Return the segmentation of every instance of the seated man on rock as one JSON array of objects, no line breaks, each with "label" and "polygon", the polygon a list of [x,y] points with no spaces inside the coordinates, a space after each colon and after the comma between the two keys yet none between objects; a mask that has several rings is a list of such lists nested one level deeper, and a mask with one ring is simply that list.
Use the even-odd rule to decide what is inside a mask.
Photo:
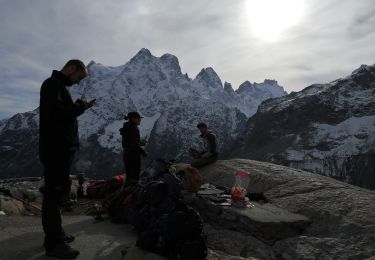
[{"label": "seated man on rock", "polygon": [[191,166],[196,167],[194,168],[199,168],[212,163],[216,161],[218,156],[217,149],[217,144],[216,137],[208,128],[207,124],[203,123],[199,123],[197,126],[201,134],[200,137],[203,138],[205,150],[201,151],[195,150],[197,149],[191,148],[189,150],[189,154],[194,158],[192,162],[191,161]]}]

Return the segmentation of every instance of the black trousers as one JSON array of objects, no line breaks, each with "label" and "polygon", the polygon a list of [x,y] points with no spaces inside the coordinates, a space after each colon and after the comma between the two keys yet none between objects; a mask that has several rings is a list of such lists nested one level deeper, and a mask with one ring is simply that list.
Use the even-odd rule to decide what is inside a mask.
[{"label": "black trousers", "polygon": [[44,168],[44,174],[45,186],[43,190],[42,215],[42,223],[45,236],[45,246],[46,250],[52,249],[57,244],[63,242],[65,235],[62,225],[61,213],[60,212],[62,203],[67,199],[70,187],[70,170],[74,157],[74,152],[67,152],[52,156],[42,161]]},{"label": "black trousers", "polygon": [[126,182],[128,182],[128,180],[137,181],[139,180],[141,168],[141,155],[138,153],[124,152],[123,157],[124,164],[125,168],[126,178]]}]

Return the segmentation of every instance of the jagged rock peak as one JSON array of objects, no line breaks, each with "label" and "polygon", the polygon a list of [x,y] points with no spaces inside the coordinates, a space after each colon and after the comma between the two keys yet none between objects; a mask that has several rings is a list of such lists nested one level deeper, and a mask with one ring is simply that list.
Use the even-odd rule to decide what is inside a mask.
[{"label": "jagged rock peak", "polygon": [[95,63],[96,65],[96,62],[92,60],[91,60],[86,67],[88,68],[86,69],[90,69],[90,67],[94,65]]},{"label": "jagged rock peak", "polygon": [[234,90],[231,84],[227,82],[225,82],[224,85],[224,90],[228,92],[234,92]]},{"label": "jagged rock peak", "polygon": [[143,48],[135,55],[138,56],[152,56],[151,52],[147,48]]},{"label": "jagged rock peak", "polygon": [[132,62],[143,61],[147,61],[153,57],[154,57],[148,49],[144,48],[143,48],[129,61]]},{"label": "jagged rock peak", "polygon": [[165,54],[163,54],[160,58],[162,62],[167,63],[179,65],[179,62],[177,57],[171,54],[167,53]]},{"label": "jagged rock peak", "polygon": [[352,75],[359,74],[357,73],[364,72],[368,71],[375,66],[375,64],[371,66],[365,65],[367,64],[362,64],[359,68],[355,69],[351,74]]},{"label": "jagged rock peak", "polygon": [[218,86],[222,87],[222,83],[221,80],[217,74],[212,67],[206,67],[208,68],[203,68],[200,72],[196,77],[196,80],[203,82],[201,81],[208,83],[208,86],[216,87]]},{"label": "jagged rock peak", "polygon": [[263,83],[266,84],[271,85],[275,85],[279,86],[277,81],[276,80],[266,79],[265,79]]},{"label": "jagged rock peak", "polygon": [[251,84],[248,80],[244,82],[243,82],[236,91],[237,93],[241,93],[245,91],[250,90],[253,86],[252,82]]},{"label": "jagged rock peak", "polygon": [[160,57],[160,60],[163,65],[164,66],[168,68],[181,73],[181,69],[179,63],[179,61],[177,57],[171,54],[167,53]]}]

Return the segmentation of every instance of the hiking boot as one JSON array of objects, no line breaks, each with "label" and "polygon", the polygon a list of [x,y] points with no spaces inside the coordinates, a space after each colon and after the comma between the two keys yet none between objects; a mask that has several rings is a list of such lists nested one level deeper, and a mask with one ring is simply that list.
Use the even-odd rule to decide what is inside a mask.
[{"label": "hiking boot", "polygon": [[75,239],[76,238],[72,235],[70,235],[66,234],[64,240],[64,242],[69,243],[73,242]]},{"label": "hiking boot", "polygon": [[80,253],[78,250],[74,249],[69,245],[65,243],[59,243],[53,248],[49,250],[46,250],[46,256],[56,257],[57,258],[69,259],[73,259],[77,257]]},{"label": "hiking boot", "polygon": [[[73,235],[65,234],[65,236],[63,240],[63,242],[68,243],[72,243],[75,239],[75,237]],[[46,243],[46,237],[43,243],[43,245],[46,249],[46,245],[49,245],[47,244]]]}]

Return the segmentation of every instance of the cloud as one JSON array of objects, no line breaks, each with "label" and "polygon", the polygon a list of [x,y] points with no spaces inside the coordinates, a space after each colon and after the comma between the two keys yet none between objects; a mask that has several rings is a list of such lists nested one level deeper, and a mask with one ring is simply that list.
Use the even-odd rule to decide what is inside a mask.
[{"label": "cloud", "polygon": [[211,1],[171,0],[156,1],[152,0],[109,0],[104,2],[97,0],[43,0],[25,1],[19,0],[1,1],[0,19],[0,118],[37,107],[39,100],[38,91],[43,80],[49,76],[52,69],[60,69],[68,59],[79,58],[87,63],[92,60],[111,66],[124,64],[143,47],[149,48],[154,55],[160,56],[165,53],[172,53],[179,58],[182,70],[193,77],[204,67],[213,67],[223,81],[231,82],[235,89],[246,80],[259,82],[266,78],[275,79],[289,91],[295,91],[317,82],[324,83],[347,75],[361,64],[373,64],[375,60],[374,34],[373,29],[375,25],[373,1],[369,0],[300,0],[305,2],[305,12],[300,23],[284,32],[279,40],[271,43],[259,40],[252,35],[248,18],[244,8],[247,0],[234,1],[220,0]]}]

